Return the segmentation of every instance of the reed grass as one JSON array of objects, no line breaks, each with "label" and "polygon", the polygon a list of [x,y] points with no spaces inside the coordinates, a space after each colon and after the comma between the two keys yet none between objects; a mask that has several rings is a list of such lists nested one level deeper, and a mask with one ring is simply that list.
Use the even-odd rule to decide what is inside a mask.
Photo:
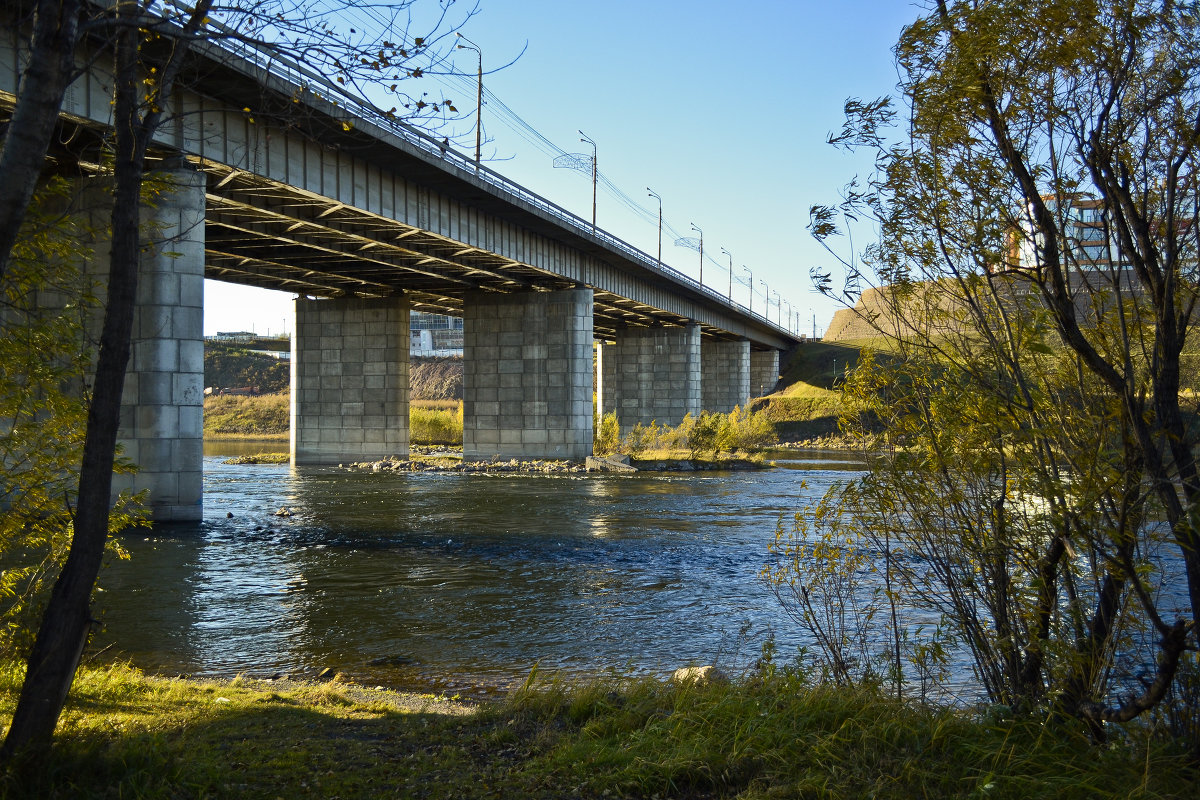
[{"label": "reed grass", "polygon": [[461,401],[454,401],[451,407],[434,407],[410,405],[410,442],[414,444],[433,445],[461,445],[463,441],[463,414]]}]

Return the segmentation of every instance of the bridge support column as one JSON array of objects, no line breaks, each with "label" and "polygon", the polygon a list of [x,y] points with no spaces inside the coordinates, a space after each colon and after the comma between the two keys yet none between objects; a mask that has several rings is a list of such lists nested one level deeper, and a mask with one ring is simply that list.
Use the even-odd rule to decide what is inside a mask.
[{"label": "bridge support column", "polygon": [[520,458],[585,459],[593,450],[592,389],[593,292],[589,288],[563,291],[509,294],[469,293],[464,299],[464,459]]},{"label": "bridge support column", "polygon": [[774,349],[759,351],[751,351],[750,356],[750,389],[753,397],[761,397],[773,392],[779,378],[779,351]]},{"label": "bridge support column", "polygon": [[291,460],[295,465],[317,465],[407,456],[409,447],[409,309],[400,297],[372,298],[343,298],[328,300],[297,299],[295,332],[292,341],[291,378]]},{"label": "bridge support column", "polygon": [[750,349],[748,340],[735,341],[701,340],[701,366],[702,408],[706,411],[728,413],[735,407],[745,407],[750,398]]},{"label": "bridge support column", "polygon": [[[203,397],[203,314],[205,175],[189,167],[158,171],[157,176],[173,183],[174,191],[162,194],[155,207],[141,209],[151,245],[141,257],[129,363],[122,397],[121,420],[118,436],[125,456],[139,466],[136,475],[114,474],[113,492],[147,490],[147,505],[154,522],[188,522],[202,519]],[[107,276],[108,249],[106,243],[97,243],[94,264],[88,266],[103,281]],[[107,199],[93,213],[107,217]]]},{"label": "bridge support column", "polygon": [[647,424],[656,421],[661,425],[678,425],[686,414],[698,414],[701,409],[701,358],[700,325],[693,323],[681,327],[627,328],[619,330],[614,344],[600,348],[601,413],[616,412],[622,431],[638,423]]}]

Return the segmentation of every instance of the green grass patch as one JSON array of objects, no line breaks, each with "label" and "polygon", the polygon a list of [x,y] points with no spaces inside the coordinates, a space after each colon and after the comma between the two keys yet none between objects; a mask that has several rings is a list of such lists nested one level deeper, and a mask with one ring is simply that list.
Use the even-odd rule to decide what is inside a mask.
[{"label": "green grass patch", "polygon": [[[337,684],[275,686],[256,682],[208,683],[147,677],[125,665],[81,671],[48,761],[25,773],[0,777],[0,796],[15,798],[112,798],[436,797],[841,798],[880,797],[1094,798],[1191,796],[1194,776],[1172,744],[1145,736],[1136,729],[1114,729],[1111,744],[1096,746],[1074,728],[1040,719],[989,723],[968,711],[930,708],[886,698],[871,690],[813,686],[781,672],[771,677],[699,686],[619,679],[581,684],[550,682],[524,688],[505,701],[469,710],[438,697],[402,695]],[[8,665],[0,676],[0,708],[11,715],[21,671]]]},{"label": "green grass patch", "polygon": [[204,402],[204,436],[218,438],[258,438],[287,436],[290,422],[289,394],[285,392],[254,396],[208,396]]},{"label": "green grass patch", "polygon": [[463,414],[461,401],[456,401],[451,407],[430,407],[426,405],[410,405],[410,440],[411,444],[430,445],[461,445],[463,441]]}]

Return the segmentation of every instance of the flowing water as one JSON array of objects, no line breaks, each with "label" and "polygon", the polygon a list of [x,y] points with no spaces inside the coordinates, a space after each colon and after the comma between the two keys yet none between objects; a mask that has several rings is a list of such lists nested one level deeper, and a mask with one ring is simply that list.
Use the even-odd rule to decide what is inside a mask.
[{"label": "flowing water", "polygon": [[351,472],[339,469],[228,465],[210,450],[205,457],[205,519],[200,525],[167,527],[124,537],[131,559],[111,562],[101,576],[104,631],[99,638],[147,669],[208,676],[310,674],[329,667],[361,680],[403,687],[503,687],[522,680],[533,667],[581,676],[613,670],[660,674],[687,664],[753,658],[769,630],[774,631],[781,654],[793,653],[801,638],[757,575],[777,525],[859,465],[837,453],[777,454],[778,469],[750,472],[614,475],[484,475]]}]

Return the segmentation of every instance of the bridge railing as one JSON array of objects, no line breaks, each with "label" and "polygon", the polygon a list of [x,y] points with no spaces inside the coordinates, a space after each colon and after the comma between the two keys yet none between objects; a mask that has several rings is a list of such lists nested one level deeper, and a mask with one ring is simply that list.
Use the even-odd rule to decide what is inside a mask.
[{"label": "bridge railing", "polygon": [[382,110],[368,99],[355,94],[313,69],[262,43],[247,42],[234,31],[214,20],[207,27],[222,34],[208,40],[225,52],[264,70],[267,74],[285,80],[346,111],[349,117],[363,119],[395,135],[408,144],[460,170],[474,175],[507,195],[557,219],[579,233],[591,236],[646,268],[688,286],[720,304],[751,317],[788,336],[794,336],[791,331],[762,314],[754,312],[685,274],[651,257],[646,253],[545,198],[447,146],[441,141]]}]

